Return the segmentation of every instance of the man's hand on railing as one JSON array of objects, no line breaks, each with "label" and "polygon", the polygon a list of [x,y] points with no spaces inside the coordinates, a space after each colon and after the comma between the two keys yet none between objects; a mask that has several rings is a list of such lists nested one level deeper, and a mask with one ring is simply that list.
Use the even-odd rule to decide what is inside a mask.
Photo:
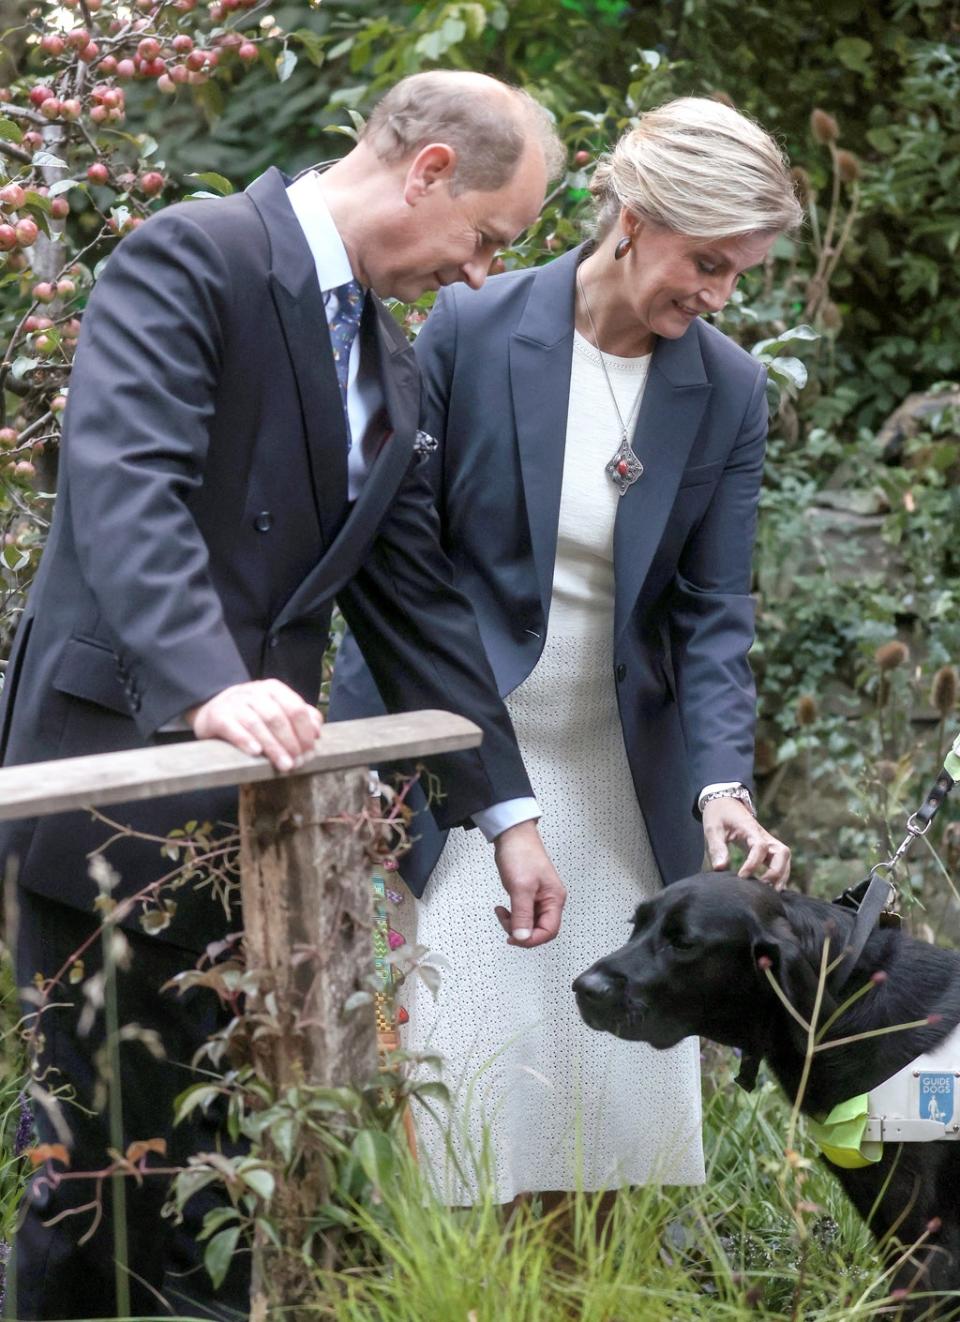
[{"label": "man's hand on railing", "polygon": [[294,691],[278,679],[265,679],[231,686],[199,706],[185,713],[185,718],[199,739],[220,738],[252,756],[266,756],[277,769],[284,772],[294,769],[312,749],[322,729],[323,719],[318,710],[308,704]]},{"label": "man's hand on railing", "polygon": [[547,942],[557,935],[566,898],[566,891],[544,848],[536,822],[526,821],[504,830],[494,841],[495,859],[503,885],[510,899],[510,908],[496,905],[495,914],[508,937],[508,944],[531,948]]}]

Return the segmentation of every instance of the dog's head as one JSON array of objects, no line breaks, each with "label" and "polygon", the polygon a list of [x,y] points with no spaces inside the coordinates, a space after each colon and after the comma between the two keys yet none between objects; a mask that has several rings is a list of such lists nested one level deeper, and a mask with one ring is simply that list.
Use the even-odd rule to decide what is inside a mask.
[{"label": "dog's head", "polygon": [[[769,966],[788,1000],[802,1013],[810,1011],[817,988],[817,954],[811,932],[797,931],[781,896],[769,886],[730,874],[706,873],[675,882],[636,910],[632,935],[625,945],[584,971],[573,984],[582,1017],[590,1027],[661,1048],[672,1047],[690,1034],[753,1051],[763,1051],[766,1026],[775,994],[763,969]],[[802,1027],[786,1014],[789,1032],[799,1036]],[[823,1009],[829,1013],[832,1003],[826,995]]]}]

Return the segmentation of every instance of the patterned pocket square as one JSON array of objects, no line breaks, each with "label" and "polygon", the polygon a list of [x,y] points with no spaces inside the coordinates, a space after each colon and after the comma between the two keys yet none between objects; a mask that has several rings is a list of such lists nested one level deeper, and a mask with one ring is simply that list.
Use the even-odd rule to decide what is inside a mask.
[{"label": "patterned pocket square", "polygon": [[435,452],[438,448],[438,439],[423,430],[417,430],[413,448],[414,453],[422,457],[425,457]]}]

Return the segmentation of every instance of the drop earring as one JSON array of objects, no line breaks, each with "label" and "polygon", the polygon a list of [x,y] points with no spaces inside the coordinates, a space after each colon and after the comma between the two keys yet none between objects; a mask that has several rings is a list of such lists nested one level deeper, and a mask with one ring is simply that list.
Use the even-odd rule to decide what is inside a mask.
[{"label": "drop earring", "polygon": [[614,253],[615,260],[620,261],[632,249],[632,238],[628,235],[623,235],[616,245]]}]

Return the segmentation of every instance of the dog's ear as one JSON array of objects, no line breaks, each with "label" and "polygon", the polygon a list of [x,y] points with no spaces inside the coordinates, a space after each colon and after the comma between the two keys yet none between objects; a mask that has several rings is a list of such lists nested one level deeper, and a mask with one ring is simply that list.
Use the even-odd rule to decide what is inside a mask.
[{"label": "dog's ear", "polygon": [[[793,928],[786,915],[778,915],[758,932],[752,943],[752,952],[760,979],[766,980],[768,970],[775,980],[783,998],[806,1023],[810,1024],[816,1008],[821,979],[821,949],[811,948]],[[806,1052],[808,1040],[807,1030],[794,1015],[784,1010],[784,1017],[792,1041],[798,1050]],[[836,1003],[825,985],[820,1000],[817,1022],[822,1025],[835,1009]]]}]

